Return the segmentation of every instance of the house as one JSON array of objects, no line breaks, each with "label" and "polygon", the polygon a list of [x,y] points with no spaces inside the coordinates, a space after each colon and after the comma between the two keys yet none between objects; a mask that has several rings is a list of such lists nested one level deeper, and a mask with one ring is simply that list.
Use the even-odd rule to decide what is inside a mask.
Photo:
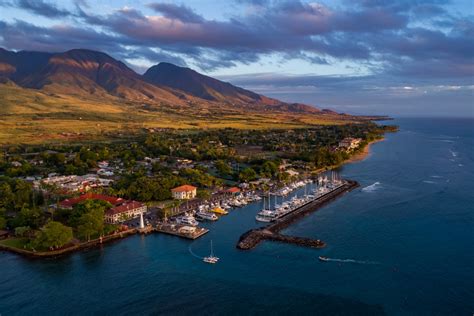
[{"label": "house", "polygon": [[135,201],[130,201],[128,200],[123,203],[117,206],[111,208],[105,212],[105,222],[107,223],[114,224],[122,222],[130,219],[139,217],[141,213],[146,213],[148,207],[143,203]]},{"label": "house", "polygon": [[356,149],[360,144],[362,140],[359,138],[344,138],[341,142],[340,140],[338,147],[341,149],[345,149],[346,151],[350,151]]},{"label": "house", "polygon": [[171,189],[172,197],[175,199],[192,199],[196,197],[197,189],[197,188],[191,185],[183,185],[178,187]]}]

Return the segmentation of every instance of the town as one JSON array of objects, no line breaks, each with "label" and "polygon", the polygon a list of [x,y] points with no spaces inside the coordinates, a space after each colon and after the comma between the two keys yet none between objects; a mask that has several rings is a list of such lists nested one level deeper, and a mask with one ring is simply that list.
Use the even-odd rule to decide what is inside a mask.
[{"label": "town", "polygon": [[[119,142],[64,145],[21,146],[5,148],[0,158],[0,239],[0,248],[27,254],[59,254],[70,250],[94,245],[135,233],[160,232],[194,240],[207,233],[208,229],[199,226],[199,221],[216,221],[233,209],[261,200],[268,201],[270,195],[285,196],[297,188],[306,187],[324,171],[338,166],[372,142],[383,137],[383,133],[394,129],[370,122],[340,126],[324,126],[308,129],[270,130],[242,130],[232,129],[210,130],[175,130],[171,129],[147,130],[132,142]],[[271,221],[271,214],[263,213],[256,221]],[[295,205],[305,201],[294,201]]]}]

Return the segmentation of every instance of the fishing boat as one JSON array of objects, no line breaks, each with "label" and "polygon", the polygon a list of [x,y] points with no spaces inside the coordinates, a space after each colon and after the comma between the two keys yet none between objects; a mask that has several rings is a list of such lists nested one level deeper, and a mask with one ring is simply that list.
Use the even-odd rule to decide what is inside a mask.
[{"label": "fishing boat", "polygon": [[317,258],[321,261],[327,262],[331,260],[327,257],[321,256],[320,256]]},{"label": "fishing boat", "polygon": [[211,251],[210,256],[205,257],[204,256],[203,261],[207,263],[214,264],[218,262],[219,260],[219,258],[215,256],[214,257],[213,248],[213,244],[211,239]]}]

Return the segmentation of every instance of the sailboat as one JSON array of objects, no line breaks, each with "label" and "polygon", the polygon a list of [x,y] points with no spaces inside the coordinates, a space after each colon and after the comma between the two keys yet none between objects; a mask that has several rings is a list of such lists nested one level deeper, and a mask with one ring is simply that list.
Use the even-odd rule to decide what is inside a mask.
[{"label": "sailboat", "polygon": [[219,258],[215,256],[214,257],[213,248],[213,244],[211,239],[211,251],[210,256],[206,257],[203,258],[203,261],[207,263],[214,264],[218,262]]}]

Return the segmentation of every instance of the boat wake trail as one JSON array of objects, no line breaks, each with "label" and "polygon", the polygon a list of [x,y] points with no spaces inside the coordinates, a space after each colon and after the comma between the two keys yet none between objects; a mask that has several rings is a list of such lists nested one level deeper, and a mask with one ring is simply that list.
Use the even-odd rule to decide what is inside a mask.
[{"label": "boat wake trail", "polygon": [[373,183],[373,184],[363,188],[362,189],[363,192],[372,192],[376,191],[379,187],[380,186],[380,182],[377,182]]},{"label": "boat wake trail", "polygon": [[200,256],[199,256],[192,251],[191,244],[188,248],[190,254],[195,257],[202,260],[203,259],[205,258]]},{"label": "boat wake trail", "polygon": [[327,258],[323,261],[332,262],[348,263],[361,264],[373,265],[377,265],[381,264],[379,262],[371,261],[366,261],[350,259],[341,259],[331,258]]}]

